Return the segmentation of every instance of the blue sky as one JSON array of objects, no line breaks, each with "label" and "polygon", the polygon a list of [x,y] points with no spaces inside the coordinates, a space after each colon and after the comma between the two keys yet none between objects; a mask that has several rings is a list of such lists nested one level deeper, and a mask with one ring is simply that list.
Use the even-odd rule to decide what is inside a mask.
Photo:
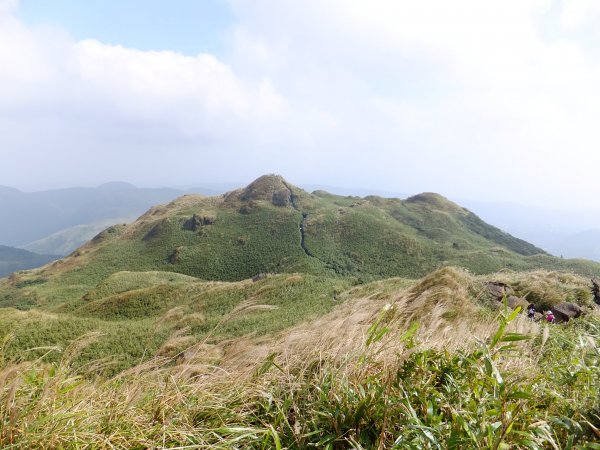
[{"label": "blue sky", "polygon": [[21,0],[17,16],[30,25],[49,24],[66,29],[76,40],[89,39],[96,39],[107,44],[119,45],[144,50],[170,50],[193,56],[203,51],[218,54],[223,52],[223,33],[233,20],[231,9],[226,2],[218,0],[202,0],[198,1],[180,0],[131,0],[107,1],[54,0],[50,2],[45,0]]},{"label": "blue sky", "polygon": [[101,183],[118,179],[142,186],[198,185],[207,182],[248,182],[264,173],[278,173],[298,184],[324,184],[408,193],[435,191],[450,197],[572,208],[594,206],[600,196],[597,168],[600,164],[600,135],[596,132],[600,117],[600,3],[596,0],[419,0],[258,0],[148,1],[0,0],[0,184],[29,190]]}]

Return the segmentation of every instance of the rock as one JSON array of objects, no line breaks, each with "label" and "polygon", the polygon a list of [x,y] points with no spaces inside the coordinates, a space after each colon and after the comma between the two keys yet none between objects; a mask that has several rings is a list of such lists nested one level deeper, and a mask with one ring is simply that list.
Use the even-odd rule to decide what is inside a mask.
[{"label": "rock", "polygon": [[146,233],[142,239],[145,242],[151,241],[159,238],[169,233],[169,222],[167,219],[163,219],[156,224]]},{"label": "rock", "polygon": [[195,214],[190,218],[183,223],[183,227],[185,230],[196,231],[204,225],[212,225],[215,219],[213,217],[205,216],[199,216]]},{"label": "rock", "polygon": [[251,278],[253,282],[256,282],[267,278],[267,274],[263,273],[260,273]]},{"label": "rock", "polygon": [[181,253],[182,253],[184,248],[181,246],[175,249],[170,255],[168,259],[171,264],[176,264],[180,261]]},{"label": "rock", "polygon": [[554,315],[557,322],[567,322],[571,319],[577,318],[586,313],[584,311],[578,304],[564,302],[554,306],[550,308]]},{"label": "rock", "polygon": [[211,225],[215,222],[215,218],[213,217],[207,216],[203,216],[202,219],[202,225]]},{"label": "rock", "polygon": [[596,278],[592,278],[591,280],[593,287],[592,286],[592,291],[594,298],[594,300],[596,304],[600,305],[600,281]]},{"label": "rock", "polygon": [[244,189],[235,191],[228,196],[224,201],[239,201],[243,202],[254,201],[267,201],[279,206],[286,206],[289,202],[291,194],[288,183],[281,176],[275,175],[264,175],[254,181]]},{"label": "rock", "polygon": [[196,231],[201,227],[202,223],[202,221],[200,217],[195,214],[193,214],[193,216],[189,219],[184,222],[183,227],[185,230]]},{"label": "rock", "polygon": [[528,303],[524,298],[519,297],[512,295],[507,297],[507,305],[513,310],[520,306],[522,311],[526,311],[529,304]]},{"label": "rock", "polygon": [[283,207],[291,205],[291,194],[289,189],[281,189],[274,192],[273,191],[271,203],[275,206],[281,206]]},{"label": "rock", "polygon": [[505,295],[509,296],[514,294],[514,290],[508,285],[506,283],[494,281],[486,282],[486,287],[489,294],[501,302],[504,296]]}]

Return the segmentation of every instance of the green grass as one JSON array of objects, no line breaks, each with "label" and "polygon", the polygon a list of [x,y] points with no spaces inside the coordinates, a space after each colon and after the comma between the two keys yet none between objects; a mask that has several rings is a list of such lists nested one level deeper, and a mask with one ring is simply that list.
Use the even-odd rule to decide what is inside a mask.
[{"label": "green grass", "polygon": [[[74,254],[41,271],[18,273],[12,283],[0,282],[0,306],[12,306],[22,309],[38,307],[50,310],[81,301],[82,297],[115,273],[123,271],[142,272],[154,271],[173,272],[206,280],[239,281],[261,273],[306,273],[328,277],[350,278],[361,283],[392,277],[417,278],[441,267],[452,265],[461,266],[477,274],[493,273],[505,269],[520,271],[542,268],[560,271],[572,271],[589,276],[600,274],[600,264],[581,260],[563,260],[552,256],[485,223],[468,211],[436,194],[424,194],[404,200],[395,199],[344,197],[323,193],[309,194],[286,183],[280,178],[266,176],[246,188],[220,197],[185,196],[167,205],[154,208],[130,226],[112,226]],[[200,218],[196,225],[190,226],[193,216]]]},{"label": "green grass", "polygon": [[[153,208],[132,225],[111,227],[69,257],[38,271],[20,272],[0,281],[0,448],[146,448],[161,447],[220,448],[505,448],[556,449],[593,448],[600,434],[599,322],[585,277],[600,274],[600,264],[555,258],[481,221],[469,212],[435,194],[423,194],[406,200],[336,196],[321,192],[309,195],[277,177],[263,177],[248,187],[219,198],[184,197],[168,205]],[[486,297],[485,281],[504,281],[541,308],[567,300],[585,306],[587,318],[544,329]],[[246,355],[249,361],[236,364],[235,352]],[[250,277],[267,273],[254,283]]]},{"label": "green grass", "polygon": [[[266,358],[255,361],[250,371],[223,371],[205,366],[199,375],[196,368],[161,360],[149,361],[110,380],[93,376],[78,377],[74,363],[95,343],[71,342],[51,363],[40,361],[19,365],[10,351],[16,338],[0,343],[0,448],[150,448],[154,447],[223,448],[300,448],[493,449],[597,449],[600,424],[600,321],[596,315],[564,326],[547,326],[525,335],[516,330],[528,323],[516,312],[503,311],[484,320],[491,330],[479,343],[454,350],[436,350],[436,337],[421,329],[425,324],[404,327],[403,312],[399,307],[388,307],[366,325],[362,340],[346,352],[330,351],[333,342],[324,342],[318,347],[299,347],[292,353],[273,353]],[[463,271],[445,269],[414,284],[412,294],[431,304],[447,286],[462,290],[463,300],[478,305],[474,287],[480,280]],[[249,285],[247,293],[264,301],[277,301],[284,287],[290,291],[288,301],[295,306],[294,293],[302,281],[295,277],[278,276]],[[410,283],[399,279],[351,288],[356,295],[384,293],[391,299],[405,291]],[[239,304],[233,290],[219,283],[223,315]],[[305,288],[317,289],[320,280],[314,279]],[[22,315],[41,314],[33,312],[13,312]],[[456,331],[455,340],[465,337]]]},{"label": "green grass", "polygon": [[[337,304],[336,297],[350,286],[347,280],[304,274],[270,276],[258,282],[205,282],[192,277],[171,273],[149,272],[118,272],[97,285],[78,300],[62,305],[51,313],[36,310],[19,311],[9,308],[0,310],[0,338],[9,335],[13,336],[8,352],[9,356],[30,360],[46,355],[44,361],[55,362],[59,356],[57,349],[64,349],[73,341],[91,332],[101,333],[94,343],[85,349],[77,359],[77,364],[82,365],[98,359],[110,358],[115,360],[106,373],[115,373],[139,363],[142,356],[151,357],[174,334],[183,334],[190,337],[189,345],[209,339],[212,344],[249,334],[257,336],[278,332],[304,321],[314,319],[328,312]],[[237,313],[233,313],[242,306],[248,307]],[[177,314],[169,314],[177,307]],[[48,353],[48,347],[57,347]]]},{"label": "green grass", "polygon": [[87,364],[109,358],[108,365],[101,373],[114,374],[140,363],[143,359],[155,354],[159,347],[168,337],[170,330],[166,327],[157,327],[155,322],[151,319],[137,321],[111,322],[68,315],[51,315],[36,313],[16,313],[10,310],[0,310],[0,329],[1,327],[0,340],[10,336],[10,345],[5,349],[4,356],[16,362],[40,359],[46,363],[57,363],[61,358],[62,352],[72,343],[93,332],[101,333],[95,342],[81,351],[73,361],[74,367],[83,368]]}]

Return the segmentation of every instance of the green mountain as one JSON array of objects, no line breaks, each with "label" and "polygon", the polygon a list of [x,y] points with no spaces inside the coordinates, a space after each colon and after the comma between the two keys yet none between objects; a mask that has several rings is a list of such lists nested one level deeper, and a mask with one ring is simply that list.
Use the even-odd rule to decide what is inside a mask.
[{"label": "green mountain", "polygon": [[0,277],[6,276],[15,271],[36,268],[44,265],[53,260],[59,257],[55,255],[43,255],[24,250],[6,246],[0,245]]},{"label": "green mountain", "polygon": [[445,265],[461,266],[476,274],[489,273],[504,269],[524,270],[540,268],[575,271],[585,275],[600,274],[600,264],[579,260],[564,260],[550,256],[540,249],[487,224],[469,211],[436,194],[424,193],[404,200],[375,197],[342,197],[319,191],[309,193],[289,184],[280,176],[268,175],[259,178],[246,187],[218,196],[185,195],[168,204],[152,208],[132,224],[111,226],[68,257],[36,273],[19,275],[25,279],[41,280],[37,290],[11,287],[11,298],[19,304],[32,306],[40,303],[39,298],[43,297],[46,304],[78,299],[117,271],[161,271],[179,273],[205,280],[238,281],[263,273],[286,273],[299,272],[330,277],[345,277],[360,282],[398,276],[416,278]]},{"label": "green mountain", "polygon": [[[600,314],[586,277],[600,272],[600,263],[557,258],[480,220],[477,216],[437,194],[425,193],[404,200],[337,196],[321,191],[307,193],[277,176],[264,176],[242,189],[216,197],[190,195],[151,209],[132,224],[111,226],[69,256],[38,269],[14,273],[0,280],[0,375],[0,417],[7,417],[0,439],[1,448],[154,447],[245,448],[583,448],[597,440],[599,423]],[[533,302],[539,310],[570,302],[583,316],[558,326],[533,321],[507,307],[510,299],[513,305]],[[504,286],[512,295],[505,303],[497,299]]]},{"label": "green mountain", "polygon": [[123,217],[121,218],[107,219],[95,221],[89,224],[73,226],[32,242],[21,247],[26,250],[40,254],[49,254],[65,256],[69,254],[101,232],[110,226],[121,223],[125,223],[133,221],[136,217]]}]

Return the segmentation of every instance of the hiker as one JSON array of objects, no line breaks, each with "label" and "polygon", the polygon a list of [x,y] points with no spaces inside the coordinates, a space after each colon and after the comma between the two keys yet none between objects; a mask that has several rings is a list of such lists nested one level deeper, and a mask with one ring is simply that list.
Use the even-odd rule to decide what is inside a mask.
[{"label": "hiker", "polygon": [[552,311],[548,310],[550,311],[546,311],[545,315],[546,319],[549,323],[555,323],[555,317],[552,312]]},{"label": "hiker", "polygon": [[529,319],[533,321],[535,317],[535,311],[536,313],[535,306],[532,302],[528,307],[527,310],[527,315]]}]

